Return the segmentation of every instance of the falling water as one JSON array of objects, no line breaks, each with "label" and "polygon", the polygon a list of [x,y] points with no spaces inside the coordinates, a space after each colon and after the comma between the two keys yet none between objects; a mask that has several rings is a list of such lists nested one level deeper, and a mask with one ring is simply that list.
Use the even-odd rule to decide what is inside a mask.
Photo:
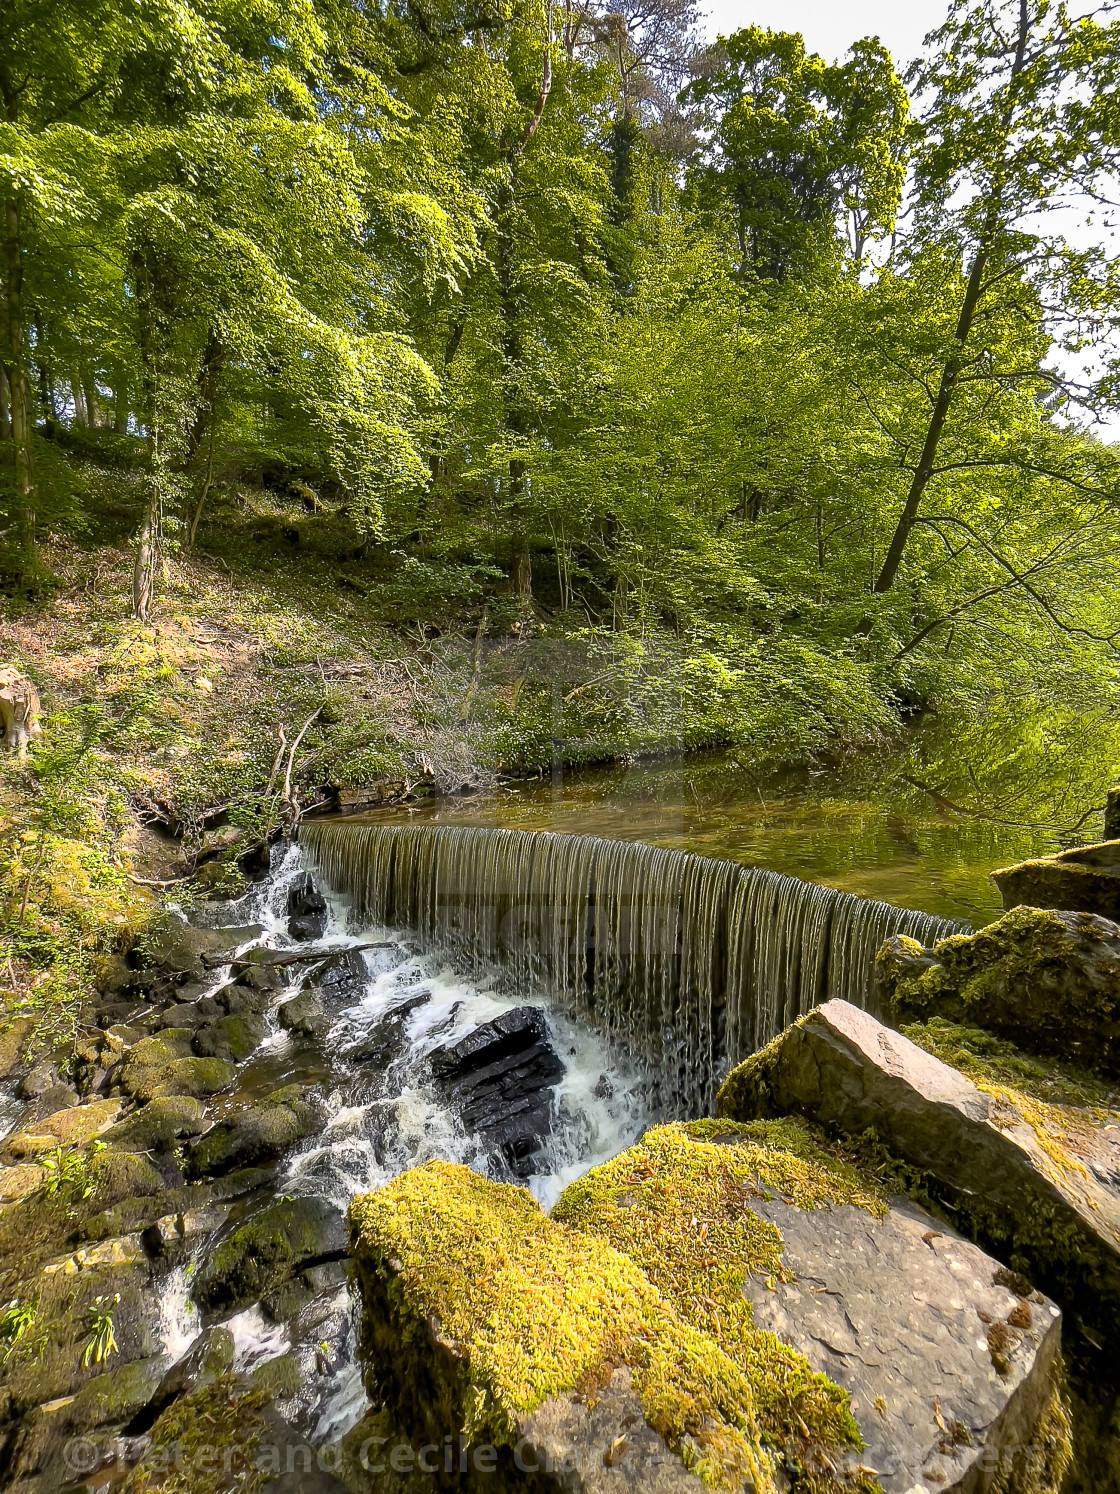
[{"label": "falling water", "polygon": [[648,1061],[661,1086],[658,1106],[685,1114],[709,1113],[714,1089],[726,1070],[818,1003],[835,996],[874,1010],[874,955],[888,936],[904,932],[927,946],[964,925],[755,868],[642,844],[548,832],[448,826],[388,826],[338,821],[306,825],[300,835],[304,854],[334,888],[351,898],[356,914],[378,924],[414,929],[424,943],[444,948],[477,970],[503,969],[514,986],[572,1004],[624,1049],[635,1049]]}]

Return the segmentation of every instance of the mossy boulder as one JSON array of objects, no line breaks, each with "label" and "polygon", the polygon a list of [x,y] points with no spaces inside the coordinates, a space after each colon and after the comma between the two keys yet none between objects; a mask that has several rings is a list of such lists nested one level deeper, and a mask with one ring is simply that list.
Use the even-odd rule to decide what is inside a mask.
[{"label": "mossy boulder", "polygon": [[325,1014],[321,997],[315,989],[308,989],[278,1007],[277,1018],[281,1027],[297,1035],[315,1038],[323,1036],[329,1027],[329,1020]]},{"label": "mossy boulder", "polygon": [[[1007,1064],[989,1079],[940,1061],[935,1038],[959,1047],[943,1025],[926,1024],[923,1047],[847,1003],[834,1000],[813,1011],[732,1072],[716,1099],[720,1114],[739,1121],[786,1115],[803,1116],[835,1134],[873,1138],[895,1160],[898,1182],[935,1200],[966,1234],[1011,1268],[1044,1288],[1089,1329],[1091,1338],[1120,1339],[1120,1134],[1120,1115],[1098,1103],[1072,1107],[1070,1090],[1055,1086],[1045,1101],[1029,1083],[1017,1088],[1008,1083]],[[1020,1073],[1031,1065],[1029,1055],[1019,1055]]]},{"label": "mossy boulder", "polygon": [[117,1069],[116,1079],[121,1089],[139,1103],[170,1096],[204,1097],[217,1093],[231,1085],[236,1077],[235,1065],[221,1058],[196,1056],[192,1050],[194,1032],[185,1028],[173,1028],[144,1039],[128,1051]]},{"label": "mossy boulder", "polygon": [[[73,1471],[66,1462],[66,1451],[70,1438],[101,1428],[118,1432],[147,1402],[165,1370],[166,1360],[158,1355],[109,1369],[90,1380],[72,1397],[61,1397],[31,1410],[18,1427],[6,1471],[12,1481],[38,1476],[53,1489],[67,1486]],[[107,1447],[111,1438],[103,1438]],[[91,1445],[102,1439],[90,1439]]]},{"label": "mossy boulder", "polygon": [[193,1293],[195,1299],[206,1312],[235,1311],[261,1298],[304,1269],[327,1261],[342,1259],[346,1248],[346,1233],[341,1213],[327,1201],[316,1197],[284,1198],[255,1214],[219,1244],[199,1274]]},{"label": "mossy boulder", "polygon": [[999,890],[1006,910],[1025,905],[1038,908],[1088,912],[1113,920],[1120,919],[1120,840],[1111,839],[1101,843],[1076,847],[1050,856],[1031,859],[993,872],[992,878]]},{"label": "mossy boulder", "polygon": [[32,1127],[12,1134],[3,1143],[2,1151],[5,1158],[22,1160],[36,1157],[62,1147],[81,1148],[112,1126],[121,1109],[119,1100],[104,1100],[64,1108],[34,1123]]},{"label": "mossy boulder", "polygon": [[273,1160],[289,1147],[315,1134],[323,1126],[319,1110],[304,1098],[301,1086],[291,1085],[275,1091],[263,1100],[231,1114],[188,1147],[184,1166],[189,1177],[219,1176],[237,1169]]},{"label": "mossy boulder", "polygon": [[[1058,1392],[1059,1314],[1040,1297],[1029,1306],[998,1279],[999,1263],[921,1210],[895,1200],[889,1206],[875,1177],[801,1121],[782,1119],[744,1125],[710,1121],[656,1128],[631,1149],[568,1188],[552,1216],[605,1239],[637,1262],[678,1311],[707,1332],[750,1376],[758,1422],[797,1490],[859,1486],[861,1468],[874,1467],[888,1494],[920,1487],[968,1487],[1031,1439]],[[975,1333],[976,1321],[998,1324],[1003,1370],[993,1375],[992,1347]],[[1051,1486],[1056,1490],[1068,1458],[1068,1437],[1054,1440]],[[958,1429],[948,1440],[936,1414],[937,1404]]]},{"label": "mossy boulder", "polygon": [[267,1032],[267,1025],[262,1017],[248,1013],[227,1015],[196,1029],[192,1044],[195,1054],[237,1062],[248,1058],[261,1043]]},{"label": "mossy boulder", "polygon": [[204,1105],[196,1098],[183,1095],[156,1098],[100,1134],[103,1142],[120,1150],[141,1152],[167,1150],[182,1138],[200,1135],[206,1127],[206,1113]]},{"label": "mossy boulder", "polygon": [[880,950],[875,964],[882,1007],[895,1021],[914,1021],[936,1016],[1003,1035],[1030,1052],[1063,1058],[1106,1075],[1120,1075],[1120,925],[1087,913],[1018,907],[975,934],[954,935],[938,942],[932,953],[904,936],[895,936]]},{"label": "mossy boulder", "polygon": [[534,1462],[544,1469],[590,1413],[577,1399],[610,1391],[622,1415],[599,1458],[631,1441],[635,1458],[659,1451],[668,1489],[691,1484],[684,1458],[713,1484],[739,1489],[749,1480],[760,1494],[776,1491],[773,1456],[762,1444],[748,1375],[713,1339],[678,1313],[639,1267],[600,1236],[589,1236],[548,1218],[526,1190],[489,1180],[455,1164],[432,1162],[351,1203],[351,1250],[363,1296],[362,1347],[369,1391],[411,1435],[439,1442],[448,1429],[502,1450],[496,1489],[525,1477],[515,1469],[513,1450],[531,1448]]}]

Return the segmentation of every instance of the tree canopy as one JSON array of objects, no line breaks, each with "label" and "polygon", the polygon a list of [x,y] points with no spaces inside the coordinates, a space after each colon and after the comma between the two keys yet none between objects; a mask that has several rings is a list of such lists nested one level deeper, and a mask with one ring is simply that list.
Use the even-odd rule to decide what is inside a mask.
[{"label": "tree canopy", "polygon": [[599,658],[628,708],[661,711],[693,742],[733,739],[804,746],[873,731],[929,702],[970,714],[981,700],[1042,687],[1070,703],[1115,692],[1120,466],[1099,425],[1117,406],[1120,269],[1106,237],[1120,141],[1120,27],[1108,5],[1078,12],[1052,0],[958,0],[905,77],[876,37],[829,62],[802,36],[748,27],[705,47],[690,0],[486,0],[13,0],[0,19],[5,322],[0,407],[5,584],[12,595],[51,584],[38,547],[52,526],[82,524],[79,463],[114,461],[136,477],[134,611],[145,622],[158,611],[160,572],[182,546],[205,546],[214,492],[251,481],[332,517],[350,550],[380,557],[405,618],[429,626],[542,628]]}]

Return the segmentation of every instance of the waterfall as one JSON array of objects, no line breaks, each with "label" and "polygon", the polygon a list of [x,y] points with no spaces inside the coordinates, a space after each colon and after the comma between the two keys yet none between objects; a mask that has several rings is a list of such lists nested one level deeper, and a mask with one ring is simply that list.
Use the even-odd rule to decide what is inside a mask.
[{"label": "waterfall", "polygon": [[705,1115],[725,1072],[815,1005],[834,996],[874,1010],[874,955],[893,933],[905,933],[927,946],[965,925],[736,863],[630,842],[543,831],[325,821],[302,826],[301,845],[308,863],[368,921],[414,930],[423,941],[445,949],[477,970],[501,969],[518,988],[576,1006],[624,1051],[636,1052],[650,1065],[657,1105],[666,1113]]}]

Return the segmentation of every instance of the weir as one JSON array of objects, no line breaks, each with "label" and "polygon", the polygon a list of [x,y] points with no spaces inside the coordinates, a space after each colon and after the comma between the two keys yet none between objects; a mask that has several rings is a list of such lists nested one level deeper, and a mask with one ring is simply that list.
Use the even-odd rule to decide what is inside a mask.
[{"label": "weir", "polygon": [[369,922],[405,928],[479,971],[501,970],[518,989],[576,1007],[617,1044],[650,1064],[653,1103],[664,1114],[710,1114],[716,1088],[727,1070],[814,1006],[835,996],[874,1011],[874,955],[887,937],[902,932],[927,945],[967,926],[753,867],[643,844],[551,832],[469,827],[380,825],[326,820],[302,826],[300,838],[306,861]]}]

